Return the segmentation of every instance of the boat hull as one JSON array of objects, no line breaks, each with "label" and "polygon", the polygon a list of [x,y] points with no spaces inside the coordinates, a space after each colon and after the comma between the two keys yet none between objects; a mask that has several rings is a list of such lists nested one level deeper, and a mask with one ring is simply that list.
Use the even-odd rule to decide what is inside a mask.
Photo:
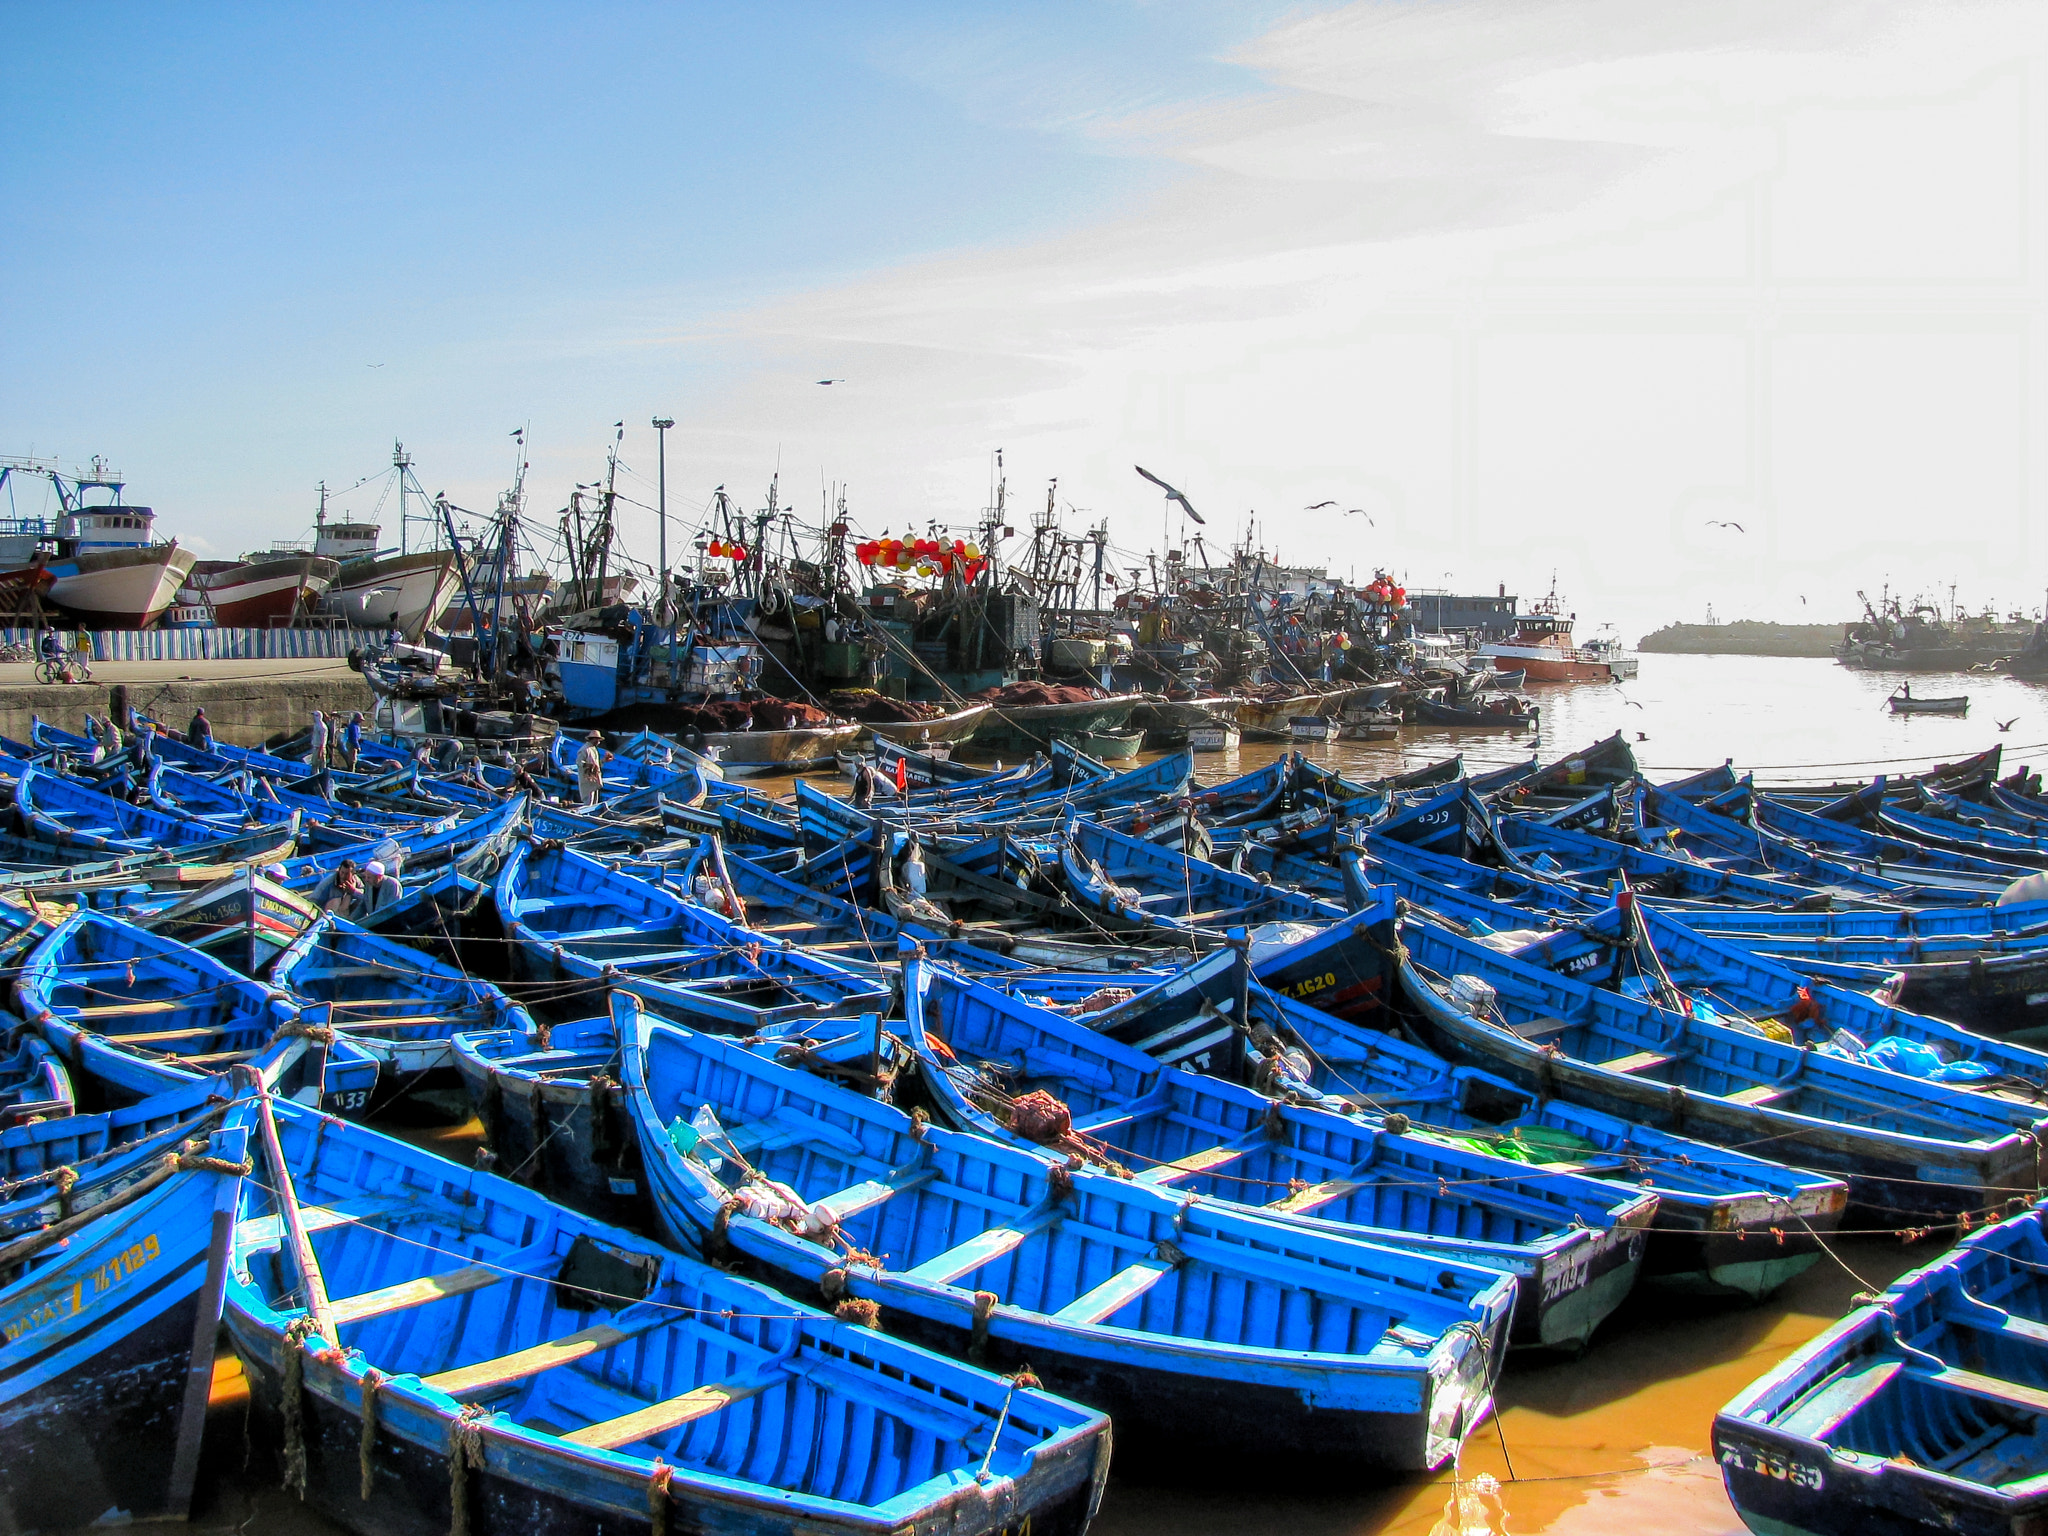
[{"label": "boat hull", "polygon": [[299,613],[311,610],[328,591],[341,572],[337,561],[309,556],[297,559],[252,561],[228,570],[196,577],[193,584],[204,594],[212,610],[213,622],[223,627],[264,627],[289,620]]},{"label": "boat hull", "polygon": [[1065,704],[993,707],[978,725],[970,740],[977,751],[1011,752],[1047,749],[1054,739],[1123,731],[1142,700],[1135,695]]},{"label": "boat hull", "polygon": [[1495,644],[1482,647],[1478,655],[1489,660],[1497,672],[1523,672],[1528,683],[1606,683],[1624,680],[1636,675],[1637,668],[1633,658],[1589,659],[1577,657],[1547,647]]},{"label": "boat hull", "polygon": [[929,720],[905,722],[869,722],[863,725],[862,741],[877,739],[886,740],[915,751],[920,750],[928,743],[952,743],[966,740],[974,734],[989,711],[988,705],[976,705]]},{"label": "boat hull", "polygon": [[195,1392],[195,1355],[203,1345],[210,1375],[212,1326],[221,1313],[227,1213],[217,1205],[218,1177],[183,1171],[122,1209],[108,1211],[68,1238],[60,1258],[0,1290],[6,1341],[0,1348],[0,1432],[7,1449],[0,1461],[0,1507],[9,1530],[57,1530],[160,1516],[185,1517],[205,1400],[203,1385]]},{"label": "boat hull", "polygon": [[453,597],[460,579],[453,551],[429,550],[407,554],[381,556],[345,563],[322,601],[323,610],[338,615],[353,628],[381,631],[395,624],[408,638],[415,638],[438,619]]},{"label": "boat hull", "polygon": [[196,560],[196,555],[173,544],[96,551],[51,561],[50,568],[56,575],[45,597],[68,618],[86,628],[145,629],[170,608]]}]

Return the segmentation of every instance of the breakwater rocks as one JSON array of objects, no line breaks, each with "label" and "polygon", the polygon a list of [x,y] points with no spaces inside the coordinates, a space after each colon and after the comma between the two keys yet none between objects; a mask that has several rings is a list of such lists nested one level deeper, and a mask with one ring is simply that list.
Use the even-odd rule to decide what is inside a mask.
[{"label": "breakwater rocks", "polygon": [[1720,654],[1825,658],[1833,655],[1842,640],[1841,624],[1810,624],[1792,625],[1755,621],[1737,621],[1724,624],[1670,624],[1640,639],[1638,652],[1678,654]]}]

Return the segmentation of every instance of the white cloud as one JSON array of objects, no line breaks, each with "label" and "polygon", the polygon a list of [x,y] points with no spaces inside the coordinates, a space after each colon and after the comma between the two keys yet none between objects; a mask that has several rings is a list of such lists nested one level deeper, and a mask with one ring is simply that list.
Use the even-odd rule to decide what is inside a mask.
[{"label": "white cloud", "polygon": [[[2029,508],[2027,377],[2041,366],[2040,194],[2025,170],[2045,146],[2027,88],[2041,67],[2048,12],[2036,6],[1557,3],[1354,6],[1289,21],[1229,55],[1257,84],[1185,103],[1036,104],[1031,120],[1190,169],[1121,217],[1022,248],[951,255],[749,311],[661,345],[679,383],[702,348],[753,359],[752,376],[710,371],[686,413],[688,452],[717,479],[756,477],[772,443],[852,483],[854,511],[873,527],[934,514],[964,520],[983,502],[988,449],[1008,447],[1014,485],[1051,476],[1133,547],[1159,538],[1158,501],[1128,468],[1141,461],[1189,490],[1220,546],[1251,508],[1288,556],[1405,569],[1415,583],[1540,588],[1555,564],[1581,610],[1642,628],[1713,605],[1724,613],[1845,614],[1859,584],[1946,580],[2009,602],[2029,596],[2043,573],[2011,548]],[[1375,512],[1336,526],[1298,510],[1328,495]],[[793,381],[831,375],[850,381],[827,391]],[[1743,521],[1743,542],[1704,524]]]}]

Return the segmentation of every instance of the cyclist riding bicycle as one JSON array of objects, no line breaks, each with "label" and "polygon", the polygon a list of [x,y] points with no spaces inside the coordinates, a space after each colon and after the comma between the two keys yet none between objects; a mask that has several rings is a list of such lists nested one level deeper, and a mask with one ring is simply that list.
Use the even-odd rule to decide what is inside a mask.
[{"label": "cyclist riding bicycle", "polygon": [[55,679],[67,684],[78,681],[91,681],[91,669],[82,654],[69,651],[64,645],[54,628],[42,631],[39,642],[42,662],[55,674]]}]

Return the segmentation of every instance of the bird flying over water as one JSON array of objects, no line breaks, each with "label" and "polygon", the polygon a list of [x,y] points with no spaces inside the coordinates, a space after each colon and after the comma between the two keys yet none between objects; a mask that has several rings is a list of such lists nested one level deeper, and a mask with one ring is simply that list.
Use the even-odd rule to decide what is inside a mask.
[{"label": "bird flying over water", "polygon": [[1710,520],[1706,525],[1712,527],[1732,528],[1740,532],[1746,532],[1742,524],[1732,521],[1726,521]]},{"label": "bird flying over water", "polygon": [[1199,524],[1205,524],[1205,520],[1192,506],[1185,495],[1179,490],[1141,466],[1134,465],[1134,469],[1145,479],[1162,488],[1168,498],[1179,503],[1184,513]]},{"label": "bird flying over water", "polygon": [[1375,520],[1363,509],[1352,508],[1346,511],[1343,515],[1349,516],[1356,515],[1365,517],[1370,525],[1376,526]]},{"label": "bird flying over water", "polygon": [[2015,717],[2011,720],[2000,722],[1994,722],[2000,732],[2008,732],[2020,717]]},{"label": "bird flying over water", "polygon": [[1305,510],[1317,510],[1337,505],[1336,500],[1325,500],[1306,507]]},{"label": "bird flying over water", "polygon": [[826,386],[833,385],[841,382],[845,382],[844,378],[831,378],[829,379],[821,379],[816,381],[817,385]]}]

